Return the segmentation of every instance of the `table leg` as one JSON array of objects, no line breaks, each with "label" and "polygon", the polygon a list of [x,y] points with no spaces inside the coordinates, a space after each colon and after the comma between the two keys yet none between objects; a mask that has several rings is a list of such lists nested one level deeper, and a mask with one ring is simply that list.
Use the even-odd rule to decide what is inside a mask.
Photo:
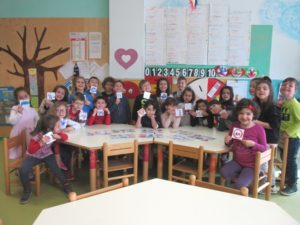
[{"label": "table leg", "polygon": [[90,172],[90,187],[91,191],[97,190],[96,189],[96,169],[97,165],[96,167],[97,162],[96,157],[96,152],[98,151],[94,150],[90,150],[89,153],[89,158],[90,164],[89,162]]},{"label": "table leg", "polygon": [[209,183],[215,183],[215,175],[216,171],[217,159],[217,154],[213,153],[211,155],[210,153],[210,158],[209,173]]},{"label": "table leg", "polygon": [[157,165],[157,176],[158,178],[162,178],[163,176],[163,146],[159,144],[158,147],[158,151],[157,160],[158,158]]},{"label": "table leg", "polygon": [[144,181],[148,180],[148,174],[149,162],[149,158],[150,144],[146,144],[145,146],[144,144],[144,148],[143,155],[144,153],[143,162],[143,179]]}]

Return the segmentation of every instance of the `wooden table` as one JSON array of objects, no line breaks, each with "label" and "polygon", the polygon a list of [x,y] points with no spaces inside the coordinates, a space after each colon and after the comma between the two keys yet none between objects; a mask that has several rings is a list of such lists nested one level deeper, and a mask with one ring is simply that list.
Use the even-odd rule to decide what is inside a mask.
[{"label": "wooden table", "polygon": [[[102,149],[104,143],[112,144],[117,143],[126,143],[131,142],[137,139],[139,145],[145,145],[153,143],[153,135],[151,136],[152,129],[142,128],[136,128],[132,125],[116,124],[110,125],[100,125],[86,126],[78,130],[68,133],[69,138],[65,143],[79,148],[88,150],[89,152],[90,185],[91,190],[96,190],[96,173],[97,151]],[[144,173],[148,172],[148,163],[144,162]],[[146,147],[144,153],[149,155],[149,148]]]},{"label": "wooden table", "polygon": [[144,182],[78,201],[61,205],[43,210],[33,224],[38,225],[68,224],[77,225],[87,224],[116,225],[164,225],[168,224],[173,225],[193,224],[218,225],[222,224],[239,225],[252,225],[256,224],[273,225],[295,225],[300,223],[295,220],[276,204],[272,202],[240,196],[197,187],[189,185],[157,179]]},{"label": "wooden table", "polygon": [[172,140],[174,144],[178,144],[195,148],[199,148],[200,145],[204,148],[204,152],[210,154],[209,177],[209,183],[215,183],[215,177],[217,162],[217,158],[218,154],[225,153],[229,151],[227,147],[225,146],[224,142],[224,138],[228,131],[222,132],[218,131],[214,128],[199,127],[193,127],[187,126],[185,127],[180,127],[176,129],[168,128],[170,129],[162,129],[161,132],[157,132],[157,136],[154,140],[154,143],[160,144],[158,151],[158,177],[162,178],[162,145],[168,146],[170,140]]}]

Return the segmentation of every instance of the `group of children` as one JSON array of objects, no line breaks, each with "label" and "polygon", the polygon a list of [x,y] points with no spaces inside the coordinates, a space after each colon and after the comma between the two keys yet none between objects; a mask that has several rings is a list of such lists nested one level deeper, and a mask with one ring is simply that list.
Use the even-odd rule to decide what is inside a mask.
[{"label": "group of children", "polygon": [[[136,98],[131,112],[128,99],[124,94],[123,81],[107,77],[102,81],[103,92],[98,92],[99,80],[95,77],[91,77],[87,83],[83,77],[77,76],[74,80],[74,91],[69,94],[67,89],[61,85],[57,85],[53,90],[54,94],[53,98],[46,97],[42,102],[37,113],[31,106],[24,107],[19,103],[23,100],[30,101],[30,97],[25,88],[20,87],[15,90],[16,105],[11,109],[10,121],[14,126],[10,136],[15,136],[24,130],[27,135],[27,144],[28,148],[27,155],[20,169],[20,176],[24,190],[20,201],[23,205],[29,200],[31,193],[29,180],[31,167],[41,162],[45,162],[63,186],[65,192],[71,192],[70,180],[74,179],[70,171],[71,152],[76,149],[67,145],[55,143],[56,139],[66,140],[68,132],[78,129],[85,125],[120,123],[125,124],[133,124],[137,127],[162,128],[177,128],[181,126],[197,126],[216,127],[219,131],[230,130],[225,139],[225,144],[231,145],[234,157],[232,161],[224,163],[221,173],[226,179],[234,180],[237,188],[250,185],[253,178],[255,151],[265,151],[268,144],[278,144],[281,135],[282,139],[289,138],[289,144],[286,181],[286,188],[280,192],[284,195],[289,195],[297,191],[297,155],[299,147],[300,127],[300,103],[294,98],[297,90],[297,81],[293,78],[288,78],[283,81],[280,91],[284,98],[284,103],[280,107],[274,102],[271,80],[264,78],[256,78],[251,81],[250,90],[253,99],[243,99],[234,103],[234,93],[232,87],[224,86],[221,91],[219,100],[215,99],[209,102],[203,99],[198,99],[193,90],[187,86],[187,80],[183,77],[177,78],[177,91],[171,94],[169,81],[165,78],[160,78],[157,82],[156,96],[151,93],[151,86],[149,81],[143,80],[139,82],[140,94]],[[232,133],[235,128],[243,130],[243,139],[236,139]],[[11,153],[11,158],[17,158],[21,152],[15,148]],[[60,154],[52,154],[59,149]]]}]

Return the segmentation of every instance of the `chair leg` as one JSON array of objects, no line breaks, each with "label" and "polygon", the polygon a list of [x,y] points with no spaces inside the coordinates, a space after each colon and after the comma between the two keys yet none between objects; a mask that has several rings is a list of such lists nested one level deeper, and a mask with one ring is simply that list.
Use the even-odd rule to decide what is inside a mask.
[{"label": "chair leg", "polygon": [[35,170],[35,174],[36,190],[36,196],[39,196],[40,194],[40,165],[36,165],[34,169]]},{"label": "chair leg", "polygon": [[220,182],[221,186],[225,186],[226,179],[223,177],[221,177],[221,181]]}]

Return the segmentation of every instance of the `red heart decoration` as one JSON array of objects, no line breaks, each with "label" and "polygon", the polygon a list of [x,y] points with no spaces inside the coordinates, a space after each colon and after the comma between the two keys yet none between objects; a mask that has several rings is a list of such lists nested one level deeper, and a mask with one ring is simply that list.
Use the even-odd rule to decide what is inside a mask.
[{"label": "red heart decoration", "polygon": [[117,62],[125,69],[127,69],[135,63],[137,59],[138,55],[138,54],[135,49],[130,49],[126,50],[121,48],[117,50],[116,49],[114,56]]}]

